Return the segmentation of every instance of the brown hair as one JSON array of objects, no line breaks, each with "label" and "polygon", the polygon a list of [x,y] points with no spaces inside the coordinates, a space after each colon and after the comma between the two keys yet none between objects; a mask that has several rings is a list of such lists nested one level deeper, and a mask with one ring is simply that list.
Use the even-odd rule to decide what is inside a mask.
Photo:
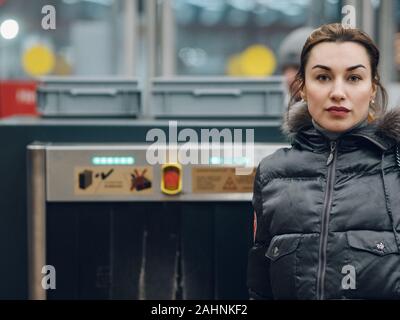
[{"label": "brown hair", "polygon": [[290,92],[292,92],[288,108],[295,103],[300,92],[304,88],[305,82],[305,67],[308,61],[311,50],[318,44],[324,42],[354,42],[360,44],[366,49],[369,59],[371,67],[371,75],[372,83],[376,85],[378,101],[372,107],[374,114],[382,114],[386,111],[387,103],[387,93],[385,89],[381,84],[378,69],[380,54],[378,49],[370,37],[364,32],[355,28],[347,28],[338,23],[324,25],[313,31],[306,41],[302,50],[300,60],[300,67],[290,88]]}]

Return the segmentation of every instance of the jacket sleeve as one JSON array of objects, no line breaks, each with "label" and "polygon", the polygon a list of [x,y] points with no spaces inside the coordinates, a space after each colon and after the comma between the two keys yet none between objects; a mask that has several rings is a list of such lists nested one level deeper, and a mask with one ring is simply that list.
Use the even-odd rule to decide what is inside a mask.
[{"label": "jacket sleeve", "polygon": [[270,260],[265,255],[269,245],[270,239],[268,224],[263,217],[262,204],[262,183],[260,173],[260,165],[259,165],[256,172],[254,183],[253,197],[252,202],[254,210],[255,219],[254,224],[254,242],[252,247],[249,252],[248,258],[247,279],[247,286],[249,290],[249,295],[250,299],[272,299],[273,297],[270,282],[270,274],[269,270],[270,264]]}]

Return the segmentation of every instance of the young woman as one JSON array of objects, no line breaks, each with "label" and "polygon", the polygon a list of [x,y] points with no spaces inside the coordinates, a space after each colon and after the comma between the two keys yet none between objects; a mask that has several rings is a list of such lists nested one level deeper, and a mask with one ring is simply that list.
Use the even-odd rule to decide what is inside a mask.
[{"label": "young woman", "polygon": [[262,161],[257,170],[254,186],[253,204],[255,211],[255,242],[249,254],[248,273],[248,285],[251,298],[294,299],[391,299],[400,298],[400,156],[396,146],[400,141],[400,109],[386,110],[386,93],[380,82],[378,73],[379,51],[368,35],[357,29],[347,29],[339,24],[329,24],[316,29],[307,40],[301,53],[301,65],[293,85],[299,92],[303,100],[289,107],[283,127],[292,142],[292,147],[279,150]]}]

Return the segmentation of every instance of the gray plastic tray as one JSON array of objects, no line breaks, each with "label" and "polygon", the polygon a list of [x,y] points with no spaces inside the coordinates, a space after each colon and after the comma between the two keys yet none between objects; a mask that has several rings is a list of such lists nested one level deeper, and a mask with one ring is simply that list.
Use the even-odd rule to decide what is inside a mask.
[{"label": "gray plastic tray", "polygon": [[140,113],[141,105],[141,90],[139,89],[138,80],[130,78],[88,78],[66,77],[48,77],[39,79],[39,85],[37,89],[37,99],[38,109],[42,116],[47,117],[136,117]]},{"label": "gray plastic tray", "polygon": [[151,114],[155,117],[257,117],[278,117],[282,116],[284,107],[284,91],[282,81],[282,77],[276,76],[265,78],[244,78],[222,77],[187,77],[165,78],[154,78],[151,82],[151,102],[150,106]]}]

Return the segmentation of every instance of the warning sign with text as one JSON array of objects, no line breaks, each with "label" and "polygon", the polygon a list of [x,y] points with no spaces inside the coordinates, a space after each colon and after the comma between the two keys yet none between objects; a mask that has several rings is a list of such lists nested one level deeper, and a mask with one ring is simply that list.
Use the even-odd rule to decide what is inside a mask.
[{"label": "warning sign with text", "polygon": [[208,167],[196,167],[192,169],[192,193],[244,193],[253,192],[253,183],[255,175],[255,168],[251,175],[235,175],[235,168],[229,167],[212,168]]},{"label": "warning sign with text", "polygon": [[111,167],[113,166],[94,166],[92,167],[76,167],[74,171],[74,193],[77,195],[97,195],[101,194],[108,195],[148,194],[153,193],[153,172],[151,167],[147,166]]}]

